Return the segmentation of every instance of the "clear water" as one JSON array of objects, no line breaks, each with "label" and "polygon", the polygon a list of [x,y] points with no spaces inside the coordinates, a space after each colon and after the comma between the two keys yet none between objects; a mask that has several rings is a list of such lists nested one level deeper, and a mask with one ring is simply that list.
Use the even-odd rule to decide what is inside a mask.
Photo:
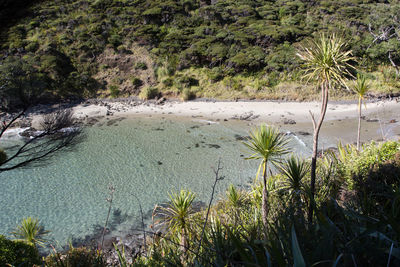
[{"label": "clear water", "polygon": [[[99,226],[104,224],[108,208],[108,188],[111,183],[116,189],[114,194],[113,209],[121,212],[121,216],[113,219],[116,234],[132,226],[139,212],[139,206],[135,196],[140,200],[144,212],[152,210],[155,204],[167,201],[168,193],[182,189],[189,189],[197,194],[197,199],[207,202],[210,196],[214,175],[212,168],[221,158],[225,179],[218,184],[217,192],[222,193],[230,183],[245,186],[254,178],[259,162],[243,160],[248,153],[242,143],[234,137],[246,135],[250,127],[242,122],[219,122],[210,124],[205,121],[191,118],[184,119],[180,118],[143,117],[126,119],[111,125],[96,125],[85,129],[86,139],[72,151],[62,152],[42,166],[16,170],[0,174],[0,233],[8,236],[22,218],[32,216],[40,219],[45,228],[51,231],[51,237],[62,245],[73,239],[81,239],[93,233]],[[304,147],[301,140],[293,139],[292,146],[295,151],[308,154],[310,149]]]}]

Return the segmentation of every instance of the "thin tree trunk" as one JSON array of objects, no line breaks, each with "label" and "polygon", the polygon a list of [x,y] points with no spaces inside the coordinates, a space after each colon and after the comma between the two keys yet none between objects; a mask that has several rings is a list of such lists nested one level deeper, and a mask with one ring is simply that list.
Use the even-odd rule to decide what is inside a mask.
[{"label": "thin tree trunk", "polygon": [[313,210],[315,190],[316,171],[316,167],[318,147],[318,142],[319,132],[323,122],[326,113],[328,100],[328,90],[329,86],[327,82],[322,83],[321,99],[322,97],[321,111],[318,123],[316,123],[315,119],[312,113],[311,114],[314,129],[313,142],[313,149],[311,167],[311,184],[310,188],[311,192],[309,207],[308,217],[308,221],[310,225],[312,224],[313,214]]},{"label": "thin tree trunk", "polygon": [[187,252],[188,244],[187,245],[186,233],[185,228],[182,228],[180,244],[181,253],[181,262],[185,265],[186,265],[187,255],[186,256]]},{"label": "thin tree trunk", "polygon": [[359,115],[358,122],[358,127],[357,144],[357,149],[359,152],[361,144],[360,142],[361,126],[361,111],[362,99],[363,98],[359,97],[358,110]]},{"label": "thin tree trunk", "polygon": [[267,166],[266,162],[264,162],[263,175],[263,180],[264,184],[263,188],[262,205],[262,218],[265,230],[266,231],[267,231],[268,223],[268,219],[267,219],[269,211],[268,197],[267,184]]}]

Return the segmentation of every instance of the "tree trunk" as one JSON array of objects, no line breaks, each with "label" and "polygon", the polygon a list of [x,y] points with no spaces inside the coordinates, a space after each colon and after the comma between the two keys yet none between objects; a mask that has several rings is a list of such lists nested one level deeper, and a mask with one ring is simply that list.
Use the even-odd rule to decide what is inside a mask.
[{"label": "tree trunk", "polygon": [[185,228],[182,228],[180,244],[181,254],[182,252],[180,259],[181,257],[181,262],[184,264],[186,264],[187,259],[187,255],[186,254],[188,246],[186,237],[186,233]]},{"label": "tree trunk", "polygon": [[311,114],[314,129],[313,142],[313,149],[311,167],[311,184],[310,189],[311,193],[309,207],[308,217],[308,221],[310,225],[312,224],[315,189],[316,171],[316,167],[318,148],[318,142],[319,132],[323,122],[326,112],[328,100],[328,92],[329,86],[328,82],[324,82],[321,87],[321,97],[322,99],[320,116],[317,124],[312,113]]},{"label": "tree trunk", "polygon": [[268,225],[268,217],[269,209],[268,198],[267,183],[267,167],[266,162],[264,162],[263,175],[263,180],[264,184],[263,188],[262,205],[262,218],[265,230],[266,231],[267,231]]},{"label": "tree trunk", "polygon": [[358,110],[359,115],[358,122],[358,127],[357,144],[357,149],[359,152],[361,144],[360,142],[361,126],[361,111],[362,99],[363,98],[359,97]]}]

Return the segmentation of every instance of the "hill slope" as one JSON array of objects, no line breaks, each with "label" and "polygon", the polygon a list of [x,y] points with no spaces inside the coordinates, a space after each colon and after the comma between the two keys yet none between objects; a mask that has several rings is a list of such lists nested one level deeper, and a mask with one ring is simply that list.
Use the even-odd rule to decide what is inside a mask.
[{"label": "hill slope", "polygon": [[49,95],[67,97],[76,96],[122,96],[148,90],[149,86],[155,86],[165,94],[181,95],[185,98],[200,96],[227,98],[245,97],[282,98],[287,97],[297,99],[310,98],[317,93],[309,86],[301,86],[298,60],[295,54],[296,46],[305,39],[317,36],[322,32],[336,32],[348,40],[349,46],[359,59],[359,68],[369,74],[375,92],[396,92],[400,90],[399,77],[394,66],[400,64],[400,22],[396,15],[400,10],[399,1],[345,0],[336,1],[290,0],[267,1],[263,0],[96,0],[69,0],[39,1],[28,5],[31,1],[3,1],[2,24],[1,34],[1,54],[3,58],[0,70],[3,77],[18,64],[31,67],[29,73],[36,73],[30,78],[39,79]]}]

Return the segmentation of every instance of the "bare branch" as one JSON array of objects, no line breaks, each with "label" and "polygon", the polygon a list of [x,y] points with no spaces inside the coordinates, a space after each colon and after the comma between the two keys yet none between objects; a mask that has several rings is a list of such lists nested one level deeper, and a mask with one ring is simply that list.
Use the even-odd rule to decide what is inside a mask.
[{"label": "bare branch", "polygon": [[199,254],[200,250],[204,235],[205,229],[207,224],[210,211],[211,207],[215,192],[215,189],[218,182],[224,179],[224,176],[220,176],[219,173],[222,169],[221,164],[221,159],[218,160],[217,168],[215,169],[214,170],[215,178],[214,183],[212,187],[212,192],[211,196],[207,210],[206,216],[202,230],[202,232],[200,238],[196,255],[197,257]]},{"label": "bare branch", "polygon": [[143,239],[144,237],[143,243],[144,247],[144,251],[147,252],[146,235],[145,225],[144,221],[144,217],[142,208],[141,203],[139,199],[136,195],[132,194],[136,199],[138,201],[141,217],[142,228],[143,234]]},{"label": "bare branch", "polygon": [[0,123],[2,123],[0,133],[0,138],[1,138],[5,131],[9,128],[10,128],[13,123],[18,119],[26,112],[26,108],[12,118],[9,122],[7,122],[4,120]]},{"label": "bare branch", "polygon": [[[81,136],[81,129],[74,122],[71,110],[59,110],[59,111],[44,116],[42,127],[43,128],[41,132],[37,133],[16,149],[10,149],[7,152],[12,154],[0,166],[0,172],[11,170],[29,165],[34,162],[38,162],[49,157],[56,152],[64,148],[72,146],[80,141],[79,136]],[[24,111],[14,117],[10,122],[6,123],[1,132],[3,134],[17,118],[21,117]]]}]

